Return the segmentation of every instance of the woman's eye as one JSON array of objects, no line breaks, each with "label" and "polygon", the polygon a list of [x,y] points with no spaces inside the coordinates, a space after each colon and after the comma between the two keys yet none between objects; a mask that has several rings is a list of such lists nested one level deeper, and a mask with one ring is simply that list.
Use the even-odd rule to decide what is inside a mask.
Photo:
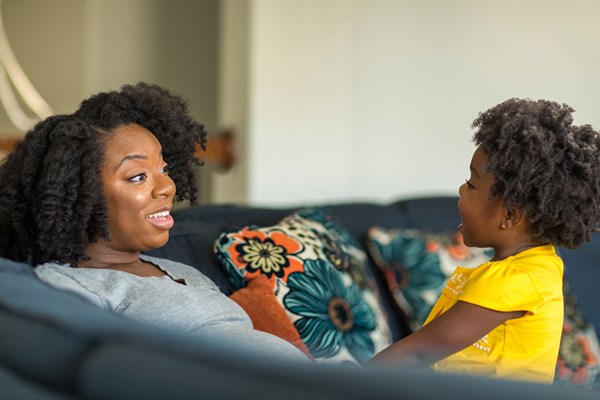
[{"label": "woman's eye", "polygon": [[161,169],[161,173],[165,174],[169,174],[169,167],[170,166],[166,165]]},{"label": "woman's eye", "polygon": [[147,176],[146,173],[140,173],[142,174],[138,174],[128,179],[131,182],[141,182],[145,180]]}]

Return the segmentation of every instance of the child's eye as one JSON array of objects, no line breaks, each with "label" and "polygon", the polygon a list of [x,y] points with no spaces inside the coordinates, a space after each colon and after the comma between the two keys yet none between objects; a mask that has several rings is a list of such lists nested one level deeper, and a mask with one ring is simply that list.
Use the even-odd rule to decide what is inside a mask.
[{"label": "child's eye", "polygon": [[147,177],[146,173],[142,173],[131,177],[128,180],[131,182],[140,182],[144,181]]},{"label": "child's eye", "polygon": [[475,186],[471,184],[471,182],[467,179],[465,179],[465,183],[467,184],[468,188],[475,188]]}]

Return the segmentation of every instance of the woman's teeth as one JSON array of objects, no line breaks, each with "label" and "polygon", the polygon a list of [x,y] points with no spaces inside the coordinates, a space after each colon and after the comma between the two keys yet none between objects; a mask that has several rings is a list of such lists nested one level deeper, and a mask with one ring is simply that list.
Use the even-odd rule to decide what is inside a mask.
[{"label": "woman's teeth", "polygon": [[146,218],[150,219],[151,218],[160,218],[168,216],[171,213],[168,211],[161,211],[163,212],[159,212],[147,215]]}]

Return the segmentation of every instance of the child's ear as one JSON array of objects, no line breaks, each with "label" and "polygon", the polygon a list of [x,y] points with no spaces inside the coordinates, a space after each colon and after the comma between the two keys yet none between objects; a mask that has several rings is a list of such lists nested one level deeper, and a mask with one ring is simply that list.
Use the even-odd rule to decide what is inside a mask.
[{"label": "child's ear", "polygon": [[523,211],[517,208],[510,209],[506,209],[502,221],[501,225],[502,229],[513,229],[517,227],[523,223],[526,219],[525,215]]}]

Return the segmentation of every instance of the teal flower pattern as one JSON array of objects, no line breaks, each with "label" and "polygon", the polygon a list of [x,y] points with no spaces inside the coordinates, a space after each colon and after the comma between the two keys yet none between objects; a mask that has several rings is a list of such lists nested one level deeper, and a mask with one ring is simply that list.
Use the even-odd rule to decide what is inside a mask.
[{"label": "teal flower pattern", "polygon": [[342,274],[330,263],[324,260],[306,260],[304,273],[295,273],[290,275],[288,281],[289,292],[285,296],[283,300],[286,309],[300,317],[294,323],[303,341],[307,346],[313,356],[317,358],[327,358],[332,357],[339,353],[342,348],[346,348],[359,364],[363,364],[373,356],[376,349],[371,336],[377,325],[376,316],[362,296],[360,291],[354,283],[345,283]]},{"label": "teal flower pattern", "polygon": [[359,245],[346,229],[342,228],[339,222],[327,208],[315,207],[303,209],[297,212],[297,216],[320,223],[323,226],[328,230],[335,233],[340,239],[343,242],[353,246],[358,247]]},{"label": "teal flower pattern", "polygon": [[394,260],[401,260],[403,262],[392,266],[394,270],[387,273],[394,273],[394,280],[401,289],[406,300],[411,306],[415,314],[416,319],[422,324],[428,316],[433,304],[427,301],[423,296],[424,291],[431,290],[439,291],[439,287],[444,284],[447,279],[441,270],[439,257],[437,253],[427,252],[426,241],[421,237],[404,237],[395,242],[393,246],[388,249],[394,253],[388,258]]},{"label": "teal flower pattern", "polygon": [[489,248],[474,248],[466,246],[459,231],[425,232],[414,229],[374,227],[369,228],[366,243],[368,250],[374,262],[383,274],[383,279],[390,291],[396,304],[406,315],[410,329],[414,331],[420,328],[425,321],[444,288],[447,281],[458,266],[465,268],[474,268],[488,261],[494,252]]}]

